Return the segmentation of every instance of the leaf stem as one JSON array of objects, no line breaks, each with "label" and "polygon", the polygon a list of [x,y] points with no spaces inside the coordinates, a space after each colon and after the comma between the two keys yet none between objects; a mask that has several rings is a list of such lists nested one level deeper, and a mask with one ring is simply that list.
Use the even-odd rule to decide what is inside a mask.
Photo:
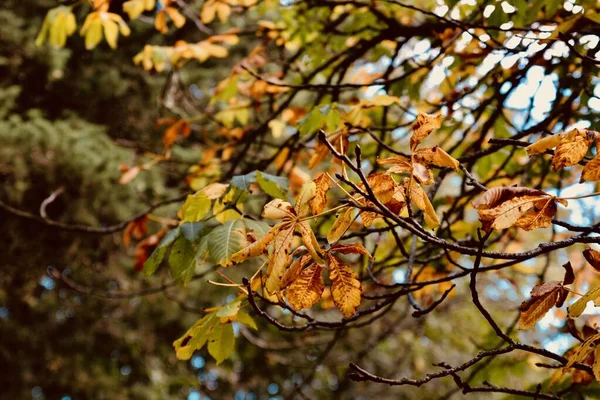
[{"label": "leaf stem", "polygon": [[573,200],[586,198],[598,196],[600,195],[600,192],[595,192],[590,194],[577,196],[567,197],[559,197],[559,199],[566,200]]}]

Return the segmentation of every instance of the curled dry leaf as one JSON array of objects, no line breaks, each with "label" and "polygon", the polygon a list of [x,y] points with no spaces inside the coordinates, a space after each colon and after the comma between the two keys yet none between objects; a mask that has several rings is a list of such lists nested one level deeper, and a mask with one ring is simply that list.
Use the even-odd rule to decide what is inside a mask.
[{"label": "curled dry leaf", "polygon": [[360,243],[355,243],[351,244],[336,244],[331,247],[330,251],[338,252],[344,254],[361,254],[367,256],[373,260],[373,257],[364,246]]},{"label": "curled dry leaf", "polygon": [[515,225],[523,229],[528,230],[549,226],[557,209],[556,202],[567,205],[567,201],[551,196],[543,191],[522,187],[514,186],[510,187],[499,187],[488,190],[478,199],[472,203],[478,211],[484,230],[497,229],[505,229]]},{"label": "curled dry leaf", "polygon": [[568,308],[568,318],[575,318],[581,315],[585,309],[589,301],[594,301],[600,297],[600,286],[595,286],[590,289],[587,293],[580,298]]},{"label": "curled dry leaf", "polygon": [[564,298],[569,292],[565,289],[560,281],[552,281],[536,285],[531,291],[531,298],[523,303],[520,308],[521,312],[518,325],[518,328],[523,330],[532,328],[538,321],[542,319],[547,312],[558,303],[561,298],[564,302]]},{"label": "curled dry leaf", "polygon": [[411,200],[419,209],[423,211],[425,219],[426,224],[433,228],[437,228],[440,224],[439,220],[431,203],[427,195],[420,185],[414,180],[411,182],[408,177],[405,180],[405,186]]},{"label": "curled dry leaf", "polygon": [[415,150],[418,145],[435,129],[440,128],[442,119],[442,116],[440,115],[435,116],[424,113],[420,113],[415,120],[412,125],[413,133],[410,140],[410,144],[411,150]]},{"label": "curled dry leaf", "polygon": [[344,316],[348,318],[354,315],[361,301],[362,288],[355,272],[341,260],[335,256],[328,254],[329,276],[331,283],[331,292],[334,303],[338,309],[342,312]]},{"label": "curled dry leaf", "polygon": [[591,264],[593,268],[600,272],[600,252],[592,249],[588,248],[582,252],[586,260]]},{"label": "curled dry leaf", "polygon": [[313,198],[308,201],[311,213],[314,215],[321,213],[324,209],[327,203],[327,194],[330,188],[331,184],[330,180],[328,175],[324,173],[320,173],[313,181],[316,186],[316,190]]},{"label": "curled dry leaf", "polygon": [[433,165],[439,167],[444,167],[451,168],[457,170],[459,166],[459,161],[455,159],[438,146],[433,147],[420,149],[416,151],[413,155],[414,161],[422,164],[429,165]]},{"label": "curled dry leaf", "polygon": [[[324,161],[330,153],[330,151],[326,144],[319,140],[315,145],[315,151],[311,157],[308,163],[308,168],[312,169]],[[331,143],[336,151],[341,154],[346,154],[347,150],[349,146],[349,141],[347,135],[344,133],[340,133],[329,138],[330,143]],[[335,158],[334,158],[334,162],[342,162]]]}]

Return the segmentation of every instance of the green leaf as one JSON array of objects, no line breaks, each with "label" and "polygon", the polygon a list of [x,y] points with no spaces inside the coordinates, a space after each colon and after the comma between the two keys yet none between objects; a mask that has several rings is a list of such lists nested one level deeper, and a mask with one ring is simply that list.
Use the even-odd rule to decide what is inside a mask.
[{"label": "green leaf", "polygon": [[216,316],[219,317],[231,317],[237,315],[240,309],[241,304],[241,300],[235,300],[222,307],[216,312]]},{"label": "green leaf", "polygon": [[199,191],[193,195],[188,195],[188,196],[184,204],[181,208],[178,213],[179,218],[184,221],[189,222],[197,222],[203,219],[207,215],[211,208],[211,201],[203,191]]},{"label": "green leaf", "polygon": [[153,275],[156,271],[163,259],[169,246],[172,244],[179,235],[180,231],[180,227],[178,227],[168,232],[155,249],[151,256],[147,259],[144,265],[143,269],[146,277]]},{"label": "green leaf", "polygon": [[219,320],[215,315],[215,313],[210,313],[198,321],[181,337],[173,343],[176,353],[177,358],[181,360],[186,360],[190,359],[194,351],[199,350],[205,345],[208,339],[209,335],[216,326],[220,325]]},{"label": "green leaf", "polygon": [[209,353],[217,362],[218,365],[233,354],[235,341],[233,329],[231,322],[225,324],[219,324],[210,331],[208,342],[208,349]]},{"label": "green leaf", "polygon": [[285,200],[286,196],[285,192],[279,187],[277,180],[271,178],[278,178],[271,175],[262,173],[258,171],[256,171],[257,182],[263,191],[269,195],[273,197],[279,198]]},{"label": "green leaf", "polygon": [[254,171],[250,173],[245,175],[238,175],[233,177],[230,183],[231,187],[236,188],[240,190],[247,191],[250,189],[251,184],[258,183],[262,190],[269,194],[259,181],[259,173],[262,181],[265,182],[274,183],[277,187],[282,193],[286,193],[288,189],[288,182],[287,178],[277,176],[258,171]]},{"label": "green leaf", "polygon": [[326,115],[325,122],[327,132],[331,132],[336,131],[340,128],[341,122],[341,116],[337,108],[337,104],[334,103],[331,108],[331,111]]},{"label": "green leaf", "polygon": [[256,324],[254,320],[251,318],[249,314],[242,310],[239,310],[237,316],[237,322],[245,325],[255,330],[257,330],[258,329]]},{"label": "green leaf", "polygon": [[172,247],[169,256],[169,264],[172,277],[177,282],[185,285],[192,277],[195,271],[196,247],[184,237],[180,236],[175,242]]},{"label": "green leaf", "polygon": [[247,219],[243,219],[244,225],[245,223],[247,233],[251,232],[255,233],[257,238],[261,238],[270,231],[271,227],[270,225],[263,221]]},{"label": "green leaf", "polygon": [[203,222],[185,222],[180,225],[179,229],[180,229],[182,234],[188,241],[193,242],[197,242],[200,238],[203,232],[205,227]]},{"label": "green leaf", "polygon": [[213,230],[208,236],[208,247],[211,261],[224,267],[232,266],[231,256],[235,253],[248,245],[246,238],[246,234],[243,222],[239,219],[234,221],[229,221]]},{"label": "green leaf", "polygon": [[315,107],[303,120],[298,128],[301,135],[305,135],[313,133],[322,126],[325,120],[325,116],[318,107]]}]

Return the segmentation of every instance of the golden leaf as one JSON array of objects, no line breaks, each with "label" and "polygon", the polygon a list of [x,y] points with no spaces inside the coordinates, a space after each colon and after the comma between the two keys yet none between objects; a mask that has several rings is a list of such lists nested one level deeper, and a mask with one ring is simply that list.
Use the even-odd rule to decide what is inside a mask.
[{"label": "golden leaf", "polygon": [[[312,169],[323,162],[327,157],[330,153],[330,151],[326,144],[319,140],[315,145],[315,151],[311,157],[308,163],[308,168]],[[340,134],[332,136],[329,140],[332,145],[337,152],[345,155],[349,146],[349,141],[347,135],[341,132]],[[334,160],[335,163],[342,162],[336,158]]]},{"label": "golden leaf", "polygon": [[295,280],[289,286],[286,290],[286,297],[293,309],[298,311],[302,309],[311,307],[320,300],[324,290],[324,283],[322,274],[323,270],[323,267],[314,263],[301,271]]},{"label": "golden leaf", "polygon": [[580,298],[568,308],[568,318],[575,318],[581,315],[585,309],[588,302],[596,300],[600,295],[600,286],[595,286],[590,289],[587,293]]},{"label": "golden leaf", "polygon": [[560,293],[564,290],[561,281],[553,281],[536,285],[531,291],[531,298],[521,304],[521,312],[519,320],[518,329],[524,330],[532,328],[551,308],[555,306],[559,299]]},{"label": "golden leaf", "polygon": [[280,199],[274,199],[265,205],[262,214],[263,217],[269,219],[292,219],[296,218],[296,212],[294,208],[291,204],[287,202]]},{"label": "golden leaf", "polygon": [[431,203],[427,195],[420,185],[415,181],[410,182],[409,178],[405,178],[405,184],[407,191],[409,185],[410,187],[409,196],[412,202],[414,202],[417,207],[424,212],[425,222],[433,228],[437,228],[440,224],[439,220]]},{"label": "golden leaf", "polygon": [[547,199],[538,201],[534,203],[534,207],[519,218],[514,225],[527,231],[546,227],[551,225],[553,218],[557,211],[557,206],[553,197]]},{"label": "golden leaf", "polygon": [[411,160],[407,157],[401,156],[395,156],[387,158],[377,160],[379,164],[395,164],[386,171],[389,173],[407,173],[411,174],[413,169]]},{"label": "golden leaf", "polygon": [[327,203],[327,193],[330,187],[330,180],[328,175],[324,173],[320,173],[313,181],[316,186],[316,190],[315,194],[313,198],[309,200],[309,206],[312,214],[315,215],[321,213],[324,209]]},{"label": "golden leaf", "polygon": [[596,380],[600,382],[600,346],[597,346],[594,352],[594,357],[593,372],[596,379]]},{"label": "golden leaf", "polygon": [[557,147],[552,162],[552,168],[555,172],[567,166],[572,166],[577,164],[584,158],[593,139],[586,131],[580,131],[575,129],[561,138],[561,142]]},{"label": "golden leaf", "polygon": [[595,342],[600,338],[600,333],[597,333],[586,338],[575,350],[572,354],[565,355],[568,361],[563,370],[566,370],[571,367],[576,363],[583,362],[594,349]]},{"label": "golden leaf", "polygon": [[304,184],[296,200],[295,209],[296,214],[300,217],[305,215],[307,213],[308,209],[307,205],[308,201],[312,199],[315,195],[317,188],[315,182],[309,182]]},{"label": "golden leaf", "polygon": [[592,267],[598,271],[600,271],[600,252],[592,249],[588,248],[582,252],[585,258],[592,266]]},{"label": "golden leaf", "polygon": [[345,264],[338,258],[328,253],[329,269],[329,277],[331,281],[331,293],[336,307],[342,312],[344,316],[348,318],[354,315],[361,302],[361,296],[362,290],[360,282],[357,277],[355,272],[349,266]]},{"label": "golden leaf", "polygon": [[312,257],[314,261],[320,264],[324,264],[319,245],[315,236],[308,222],[309,221],[299,221],[296,225],[300,231],[304,244]]},{"label": "golden leaf", "polygon": [[420,113],[415,120],[412,125],[413,133],[410,140],[410,144],[411,150],[415,150],[418,145],[435,129],[440,128],[442,119],[442,116],[440,115],[435,116],[423,113]]},{"label": "golden leaf", "polygon": [[540,140],[530,145],[526,148],[527,155],[530,156],[544,153],[544,152],[557,146],[560,144],[561,139],[560,135],[551,135]]},{"label": "golden leaf", "polygon": [[310,263],[312,263],[312,258],[308,255],[303,255],[294,261],[290,266],[285,272],[281,280],[280,285],[280,289],[284,289],[288,286],[293,282],[294,282],[302,270]]},{"label": "golden leaf", "polygon": [[457,170],[459,165],[459,161],[455,159],[443,150],[438,146],[434,146],[436,147],[425,148],[417,150],[414,154],[413,157],[416,162],[427,165],[433,165],[439,167],[444,167],[451,168]]},{"label": "golden leaf", "polygon": [[337,213],[336,218],[327,236],[327,239],[330,244],[338,241],[345,233],[352,223],[353,219],[353,213],[354,209],[351,207],[346,207]]},{"label": "golden leaf", "polygon": [[[375,173],[367,176],[367,181],[372,190],[376,197],[380,202],[384,204],[390,201],[394,195],[395,189],[395,183],[391,175],[382,173]],[[357,185],[360,189],[366,192],[364,185],[361,184]]]},{"label": "golden leaf", "polygon": [[249,246],[235,253],[231,257],[231,261],[235,263],[239,263],[253,257],[256,257],[265,253],[265,249],[270,243],[278,234],[280,230],[284,227],[284,222],[276,225],[259,240],[254,242]]},{"label": "golden leaf", "polygon": [[270,293],[274,293],[279,290],[281,279],[285,271],[291,246],[295,227],[293,222],[283,222],[281,228],[273,240],[273,245],[269,259],[267,273],[266,290]]},{"label": "golden leaf", "polygon": [[600,180],[600,150],[597,155],[591,161],[587,162],[583,169],[582,174],[580,179],[580,183],[588,181],[596,181]]}]

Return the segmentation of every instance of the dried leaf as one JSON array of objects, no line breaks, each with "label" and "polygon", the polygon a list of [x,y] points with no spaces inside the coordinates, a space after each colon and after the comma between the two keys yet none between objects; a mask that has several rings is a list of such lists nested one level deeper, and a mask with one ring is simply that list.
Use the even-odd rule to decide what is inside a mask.
[{"label": "dried leaf", "polygon": [[300,232],[303,240],[303,242],[312,257],[314,261],[320,264],[324,264],[319,245],[315,236],[308,222],[309,221],[299,221],[296,225]]},{"label": "dried leaf", "polygon": [[315,182],[309,182],[304,184],[296,201],[295,208],[296,214],[301,217],[307,213],[308,209],[307,205],[308,201],[312,199],[315,195],[317,187]]},{"label": "dried leaf", "polygon": [[597,155],[591,161],[587,162],[583,169],[582,174],[580,179],[580,183],[588,181],[600,181],[600,150]]},{"label": "dried leaf", "polygon": [[419,149],[414,153],[413,158],[416,162],[427,165],[433,165],[439,167],[444,167],[451,168],[457,170],[459,166],[459,161],[455,159],[439,147],[439,146],[435,146],[435,147]]},{"label": "dried leaf", "polygon": [[293,206],[289,203],[280,199],[274,199],[265,205],[262,214],[264,218],[277,220],[282,219],[296,219],[296,212]]},{"label": "dried leaf", "polygon": [[273,294],[279,290],[281,279],[285,271],[292,243],[295,225],[291,222],[284,222],[274,239],[273,244],[269,258],[267,274],[266,288],[268,292]]},{"label": "dried leaf", "polygon": [[[394,195],[395,189],[395,183],[391,175],[382,173],[375,173],[367,176],[367,181],[372,190],[376,197],[380,202],[384,204],[390,201]],[[364,185],[360,184],[356,186],[358,186],[361,190],[366,191]]]},{"label": "dried leaf", "polygon": [[360,243],[355,243],[351,244],[337,244],[331,247],[330,251],[338,252],[344,254],[362,254],[367,256],[373,260],[373,257],[364,246]]},{"label": "dried leaf", "polygon": [[440,128],[442,119],[442,116],[440,115],[435,116],[424,113],[420,113],[415,120],[412,125],[413,133],[411,137],[410,142],[411,150],[415,150],[422,141],[435,129]]},{"label": "dried leaf", "polygon": [[311,256],[307,255],[303,255],[294,261],[290,266],[285,272],[281,280],[280,285],[280,289],[284,289],[292,283],[297,278],[300,273],[308,264],[312,262]]},{"label": "dried leaf", "polygon": [[324,283],[322,274],[323,270],[323,267],[314,263],[301,271],[297,277],[286,290],[286,297],[293,309],[298,311],[302,309],[311,307],[321,299],[324,289]]},{"label": "dried leaf", "polygon": [[331,281],[331,293],[336,307],[348,318],[354,315],[361,301],[361,296],[362,290],[360,282],[357,277],[355,272],[349,266],[345,264],[338,258],[328,253],[329,269],[329,277]]},{"label": "dried leaf", "polygon": [[267,247],[273,239],[277,236],[279,232],[283,227],[285,223],[281,223],[274,226],[268,233],[263,236],[260,240],[256,241],[249,246],[235,253],[231,256],[231,260],[235,263],[239,263],[247,259],[258,256],[264,254]]},{"label": "dried leaf", "polygon": [[594,357],[593,372],[596,380],[600,382],[600,346],[597,346],[594,352]]},{"label": "dried leaf", "polygon": [[519,218],[514,225],[527,231],[535,229],[547,227],[551,225],[553,218],[557,211],[557,206],[553,197],[541,200],[534,203],[534,207]]},{"label": "dried leaf", "polygon": [[592,249],[588,248],[582,252],[586,260],[591,264],[593,268],[600,272],[600,252]]},{"label": "dried leaf", "polygon": [[428,185],[434,183],[433,174],[431,170],[425,166],[419,163],[413,163],[412,174],[418,183]]},{"label": "dried leaf", "polygon": [[521,312],[519,320],[518,328],[523,330],[532,328],[551,308],[555,306],[559,298],[560,293],[563,289],[561,281],[552,281],[536,285],[531,291],[531,298],[521,304]]},{"label": "dried leaf", "polygon": [[132,237],[138,240],[144,237],[147,233],[148,218],[145,214],[144,216],[133,221],[129,223],[126,227],[123,232],[123,243],[125,247],[129,247]]},{"label": "dried leaf", "polygon": [[544,152],[557,146],[560,144],[561,139],[560,135],[551,135],[540,140],[530,145],[526,148],[527,155],[530,156],[544,153]]},{"label": "dried leaf", "polygon": [[600,332],[585,339],[575,350],[572,354],[566,355],[568,361],[563,370],[570,368],[576,363],[580,363],[584,361],[594,349],[595,342],[600,338]]},{"label": "dried leaf", "polygon": [[309,200],[309,206],[312,214],[315,215],[321,213],[324,209],[327,203],[327,192],[329,191],[331,183],[328,175],[324,173],[320,173],[313,181],[316,186],[316,190],[315,194],[313,198]]},{"label": "dried leaf", "polygon": [[408,192],[408,186],[410,186],[409,197],[415,204],[418,208],[424,212],[425,222],[433,228],[437,228],[440,224],[434,208],[425,192],[418,183],[413,180],[412,184],[407,177],[405,180],[405,185]]}]

